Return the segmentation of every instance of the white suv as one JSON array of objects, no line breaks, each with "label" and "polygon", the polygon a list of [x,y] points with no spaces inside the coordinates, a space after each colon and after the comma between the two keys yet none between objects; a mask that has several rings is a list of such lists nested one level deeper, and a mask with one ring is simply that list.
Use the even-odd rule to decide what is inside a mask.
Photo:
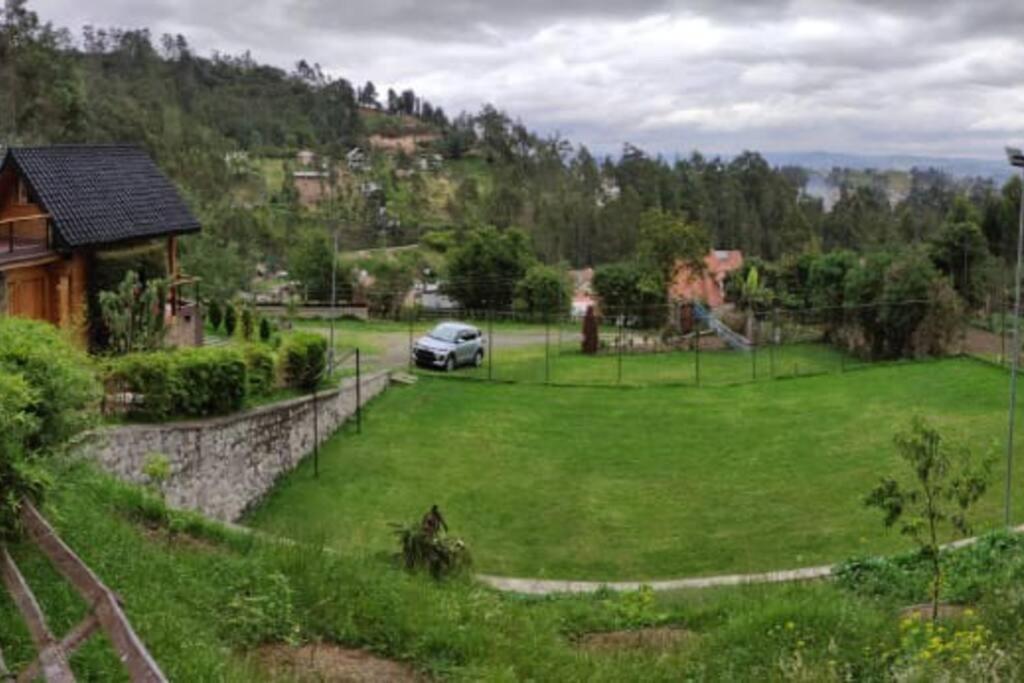
[{"label": "white suv", "polygon": [[429,333],[416,341],[412,350],[412,359],[418,366],[440,368],[450,372],[463,365],[471,365],[479,367],[484,361],[484,339],[479,329],[470,325],[456,322],[444,322],[439,324]]}]

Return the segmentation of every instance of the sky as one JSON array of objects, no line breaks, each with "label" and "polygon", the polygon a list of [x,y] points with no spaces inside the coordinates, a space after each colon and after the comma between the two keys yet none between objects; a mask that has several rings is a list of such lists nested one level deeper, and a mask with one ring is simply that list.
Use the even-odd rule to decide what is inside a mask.
[{"label": "sky", "polygon": [[1024,0],[697,0],[689,2],[658,0],[150,0],[28,0],[43,19],[79,32],[83,25],[150,28],[154,36],[182,33],[199,53],[251,51],[256,59],[290,69],[301,57],[357,84],[372,80],[380,91],[410,87],[451,114],[490,102],[542,134],[559,134],[602,154],[617,153],[626,141],[671,158],[694,150],[729,155],[748,148],[770,153],[821,151],[878,155],[920,155],[1001,159],[1005,143],[1024,143]]}]

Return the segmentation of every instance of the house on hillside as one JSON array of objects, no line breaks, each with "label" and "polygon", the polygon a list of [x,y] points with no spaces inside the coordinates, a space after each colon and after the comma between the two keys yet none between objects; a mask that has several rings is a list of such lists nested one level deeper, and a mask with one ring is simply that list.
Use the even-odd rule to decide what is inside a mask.
[{"label": "house on hillside", "polygon": [[688,265],[680,263],[677,268],[675,277],[669,288],[669,296],[671,300],[686,301],[701,300],[713,308],[723,305],[725,301],[725,282],[730,273],[743,267],[743,253],[739,250],[711,250],[704,259],[704,273],[697,273]]},{"label": "house on hillside", "polygon": [[346,162],[350,171],[355,172],[361,172],[369,169],[369,163],[366,154],[358,147],[352,147],[346,154]]},{"label": "house on hillside", "polygon": [[312,150],[302,149],[296,153],[296,162],[303,167],[309,167],[313,165],[316,160],[316,155]]},{"label": "house on hillside", "polygon": [[139,259],[143,253],[171,283],[166,315],[171,343],[194,344],[201,341],[202,326],[197,305],[184,299],[182,288],[188,283],[180,275],[177,236],[200,231],[200,226],[171,182],[141,148],[130,146],[104,145],[8,148],[0,169],[0,314],[46,320],[63,328],[74,329],[83,339],[88,331],[88,295],[95,292],[105,264],[125,253],[128,259]]}]

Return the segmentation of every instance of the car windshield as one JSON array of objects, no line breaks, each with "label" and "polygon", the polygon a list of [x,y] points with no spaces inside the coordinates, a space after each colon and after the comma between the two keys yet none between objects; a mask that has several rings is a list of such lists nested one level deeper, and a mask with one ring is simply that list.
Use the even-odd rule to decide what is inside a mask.
[{"label": "car windshield", "polygon": [[464,328],[456,325],[448,324],[440,324],[431,331],[428,336],[435,339],[446,342],[454,342],[457,336]]}]

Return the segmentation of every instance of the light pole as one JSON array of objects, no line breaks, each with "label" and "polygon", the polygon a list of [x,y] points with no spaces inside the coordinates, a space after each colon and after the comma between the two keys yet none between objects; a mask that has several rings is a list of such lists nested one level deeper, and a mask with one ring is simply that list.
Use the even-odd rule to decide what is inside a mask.
[{"label": "light pole", "polygon": [[[1015,274],[1015,295],[1011,361],[1010,401],[1009,406],[1006,458],[1005,512],[1005,526],[1011,526],[1011,504],[1013,444],[1020,348],[1021,281],[1021,263],[1024,256],[1024,184],[1022,184],[1022,190],[1019,202],[1020,206]],[[1009,163],[1014,167],[1022,169],[1022,180],[1024,180],[1024,153],[1020,149],[1007,147],[1006,151]]]}]

